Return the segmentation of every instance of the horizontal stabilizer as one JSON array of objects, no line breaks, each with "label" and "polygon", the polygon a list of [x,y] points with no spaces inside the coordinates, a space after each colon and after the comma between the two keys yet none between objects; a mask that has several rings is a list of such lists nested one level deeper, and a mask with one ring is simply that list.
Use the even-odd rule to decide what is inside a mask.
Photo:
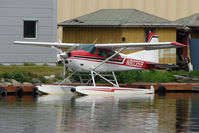
[{"label": "horizontal stabilizer", "polygon": [[166,69],[170,68],[168,69],[173,68],[177,68],[178,66],[174,64],[166,64],[152,63],[147,63],[147,67],[150,69]]}]

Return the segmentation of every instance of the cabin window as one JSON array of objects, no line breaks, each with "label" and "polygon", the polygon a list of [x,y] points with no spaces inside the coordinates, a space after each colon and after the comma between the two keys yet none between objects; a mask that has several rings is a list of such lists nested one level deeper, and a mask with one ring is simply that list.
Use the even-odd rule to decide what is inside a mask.
[{"label": "cabin window", "polygon": [[107,51],[108,50],[102,49],[98,49],[98,51],[97,55],[103,57],[107,57],[108,56]]},{"label": "cabin window", "polygon": [[[116,53],[113,51],[109,51],[108,53],[109,57],[113,55],[114,54]],[[120,58],[119,54],[117,54],[112,58]]]},{"label": "cabin window", "polygon": [[28,20],[24,20],[24,33],[23,34],[25,39],[36,39],[37,37],[37,21]]},{"label": "cabin window", "polygon": [[96,54],[96,47],[94,47],[91,51],[90,53],[94,55]]}]

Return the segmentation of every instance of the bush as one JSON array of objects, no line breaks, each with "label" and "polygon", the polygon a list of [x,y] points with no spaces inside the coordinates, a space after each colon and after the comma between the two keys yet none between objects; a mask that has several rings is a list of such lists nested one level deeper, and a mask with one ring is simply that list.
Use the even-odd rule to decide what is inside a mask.
[{"label": "bush", "polygon": [[7,72],[0,74],[0,77],[6,79],[12,79],[13,77],[14,76],[10,73]]},{"label": "bush", "polygon": [[47,83],[47,81],[42,75],[41,77],[41,82],[43,83]]},{"label": "bush", "polygon": [[117,78],[119,83],[128,83],[137,82],[141,82],[143,79],[143,72],[138,70],[139,71],[129,71],[121,72],[117,72],[116,75]]},{"label": "bush", "polygon": [[55,78],[59,80],[63,80],[65,78],[61,77],[63,76],[55,75]]},{"label": "bush", "polygon": [[128,71],[116,73],[117,77],[119,83],[124,83],[141,82],[150,82],[154,83],[167,82],[171,82],[175,81],[175,78],[174,78],[172,73],[164,71],[151,70],[147,71],[149,70],[137,70],[139,71],[135,70],[137,71]]},{"label": "bush", "polygon": [[143,78],[144,82],[162,83],[165,82],[163,83],[171,82],[175,81],[175,79],[171,73],[164,71],[156,71],[150,70],[148,73],[144,74],[144,80]]},{"label": "bush", "polygon": [[48,66],[48,64],[46,63],[44,63],[43,66]]},{"label": "bush", "polygon": [[18,81],[22,83],[25,82],[30,82],[31,80],[27,77],[25,77],[23,73],[19,72],[13,72],[12,75],[13,73],[13,78]]},{"label": "bush", "polygon": [[24,66],[35,66],[35,64],[34,63],[30,63],[24,62]]},{"label": "bush", "polygon": [[199,76],[199,70],[195,71],[192,71],[188,72],[188,75],[191,76]]}]

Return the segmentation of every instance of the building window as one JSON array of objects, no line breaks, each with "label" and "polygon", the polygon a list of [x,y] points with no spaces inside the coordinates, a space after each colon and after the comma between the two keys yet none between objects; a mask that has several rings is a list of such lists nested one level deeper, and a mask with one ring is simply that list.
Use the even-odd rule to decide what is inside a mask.
[{"label": "building window", "polygon": [[37,21],[28,20],[24,20],[24,38],[29,39],[36,39],[37,37]]}]

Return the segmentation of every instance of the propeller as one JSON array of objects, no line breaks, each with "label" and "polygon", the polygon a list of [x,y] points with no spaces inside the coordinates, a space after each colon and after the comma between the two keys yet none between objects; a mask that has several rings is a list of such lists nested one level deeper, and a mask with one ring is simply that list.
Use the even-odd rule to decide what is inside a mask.
[{"label": "propeller", "polygon": [[55,49],[57,54],[57,64],[61,64],[61,63],[65,64],[63,66],[63,74],[65,77],[66,71],[66,64],[68,63],[67,58],[70,57],[71,53],[70,52],[75,49],[78,45],[75,45],[70,48],[65,52],[61,51],[63,50],[54,46],[51,46],[51,48]]}]

